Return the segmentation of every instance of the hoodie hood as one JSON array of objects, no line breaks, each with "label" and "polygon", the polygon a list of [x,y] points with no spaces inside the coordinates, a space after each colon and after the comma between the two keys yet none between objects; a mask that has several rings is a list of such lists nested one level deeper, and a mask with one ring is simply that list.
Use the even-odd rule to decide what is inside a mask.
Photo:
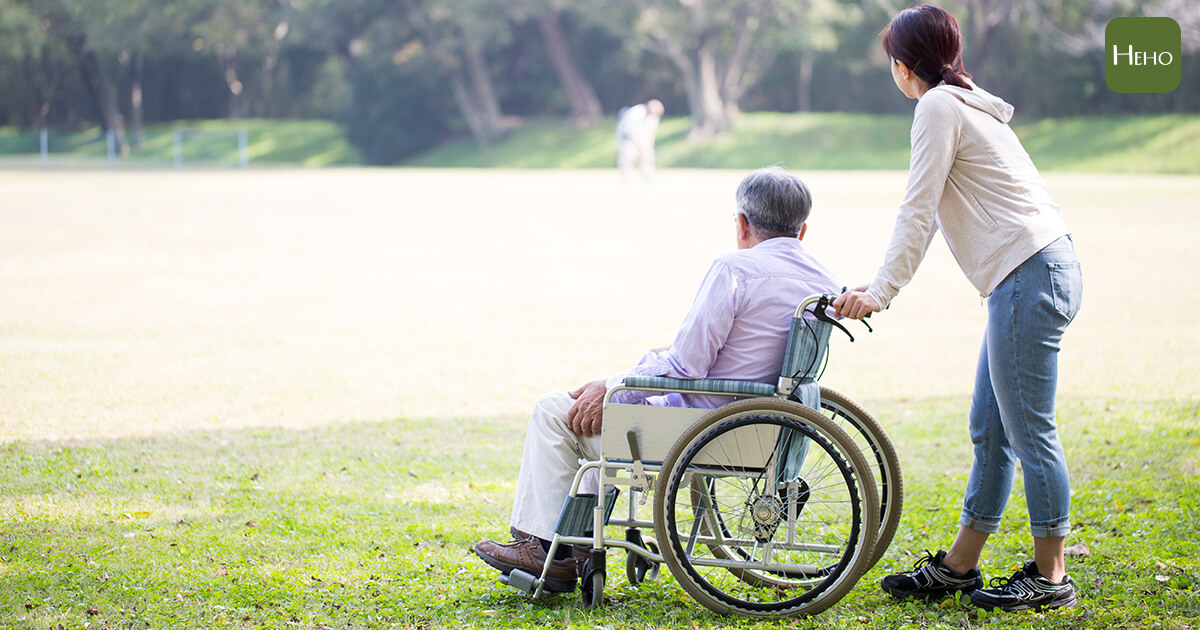
[{"label": "hoodie hood", "polygon": [[1006,124],[1011,120],[1014,110],[1013,106],[996,96],[980,88],[968,79],[968,84],[972,86],[974,90],[969,90],[955,86],[940,83],[932,89],[945,90],[967,105],[991,115],[999,121]]}]

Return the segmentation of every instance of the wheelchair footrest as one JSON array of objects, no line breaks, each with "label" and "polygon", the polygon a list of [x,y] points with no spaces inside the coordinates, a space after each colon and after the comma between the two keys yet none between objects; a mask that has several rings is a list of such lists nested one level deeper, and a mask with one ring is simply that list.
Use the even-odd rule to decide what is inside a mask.
[{"label": "wheelchair footrest", "polygon": [[[592,494],[579,494],[574,496],[568,496],[560,513],[555,532],[561,536],[584,537],[593,535],[594,511],[598,502],[596,495]],[[605,494],[605,509],[604,524],[607,524],[612,514],[619,491],[615,487]]]},{"label": "wheelchair footrest", "polygon": [[520,569],[514,569],[507,575],[501,575],[497,578],[501,583],[521,591],[528,595],[535,593],[539,579],[537,577],[527,572]]}]

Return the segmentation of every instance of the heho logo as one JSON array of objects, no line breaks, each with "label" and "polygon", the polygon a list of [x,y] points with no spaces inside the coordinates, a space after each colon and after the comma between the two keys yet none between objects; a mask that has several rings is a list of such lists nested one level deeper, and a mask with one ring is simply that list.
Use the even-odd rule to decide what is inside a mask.
[{"label": "heho logo", "polygon": [[1179,86],[1181,79],[1181,58],[1182,44],[1181,29],[1176,21],[1167,17],[1124,17],[1111,20],[1105,28],[1105,80],[1110,89],[1119,93],[1164,93],[1173,91]]}]

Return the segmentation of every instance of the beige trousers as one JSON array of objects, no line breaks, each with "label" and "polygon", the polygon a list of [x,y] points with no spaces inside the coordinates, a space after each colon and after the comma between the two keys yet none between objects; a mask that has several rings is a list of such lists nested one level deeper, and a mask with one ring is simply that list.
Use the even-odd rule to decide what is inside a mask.
[{"label": "beige trousers", "polygon": [[[574,402],[567,392],[554,392],[542,396],[535,405],[528,427],[510,523],[514,528],[547,540],[553,537],[558,518],[575,476],[580,467],[580,460],[593,461],[600,458],[601,436],[584,437],[574,434],[566,425],[567,414]],[[598,485],[598,475],[590,474],[581,485],[580,492],[595,492]]]}]

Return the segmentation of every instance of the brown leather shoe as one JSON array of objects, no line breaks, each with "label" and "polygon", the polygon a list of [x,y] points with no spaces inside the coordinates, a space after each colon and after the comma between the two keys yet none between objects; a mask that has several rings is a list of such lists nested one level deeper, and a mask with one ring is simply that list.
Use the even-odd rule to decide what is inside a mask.
[{"label": "brown leather shoe", "polygon": [[590,558],[591,546],[572,545],[572,555],[576,562],[576,569],[577,573],[580,578],[586,578],[585,572],[587,568],[587,563]]},{"label": "brown leather shoe", "polygon": [[[506,575],[518,568],[535,576],[540,576],[543,570],[547,555],[538,538],[532,536],[506,544],[501,544],[486,539],[476,543],[473,550],[484,562]],[[568,559],[552,561],[545,583],[546,590],[553,592],[570,592],[576,588],[576,561],[573,557]]]},{"label": "brown leather shoe", "polygon": [[[586,562],[589,560],[591,547],[583,545],[571,545],[572,555],[576,562],[576,570],[579,577],[582,578],[586,577],[584,574]],[[513,541],[520,541],[532,537],[532,535],[514,527],[510,526],[510,533],[513,537]]]}]

